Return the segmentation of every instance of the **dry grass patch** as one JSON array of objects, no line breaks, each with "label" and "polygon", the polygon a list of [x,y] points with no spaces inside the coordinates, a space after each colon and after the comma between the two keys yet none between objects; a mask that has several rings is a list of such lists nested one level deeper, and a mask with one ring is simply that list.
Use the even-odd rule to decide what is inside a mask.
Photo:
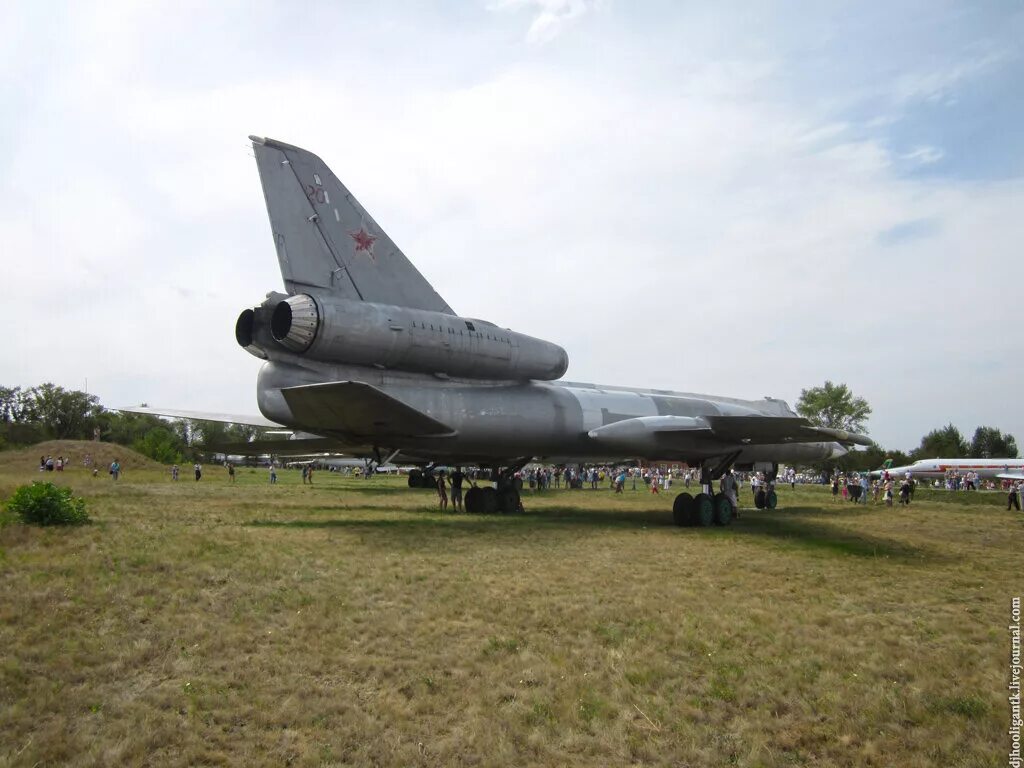
[{"label": "dry grass patch", "polygon": [[[203,481],[171,483],[163,471],[135,472],[118,484],[73,473],[60,478],[88,499],[95,524],[76,531],[38,531],[11,524],[0,530],[0,642],[6,650],[0,659],[0,764],[473,765],[996,765],[1005,746],[1009,597],[1022,591],[1019,564],[1020,519],[1002,511],[996,496],[977,495],[968,506],[936,494],[908,509],[833,505],[821,488],[782,493],[790,511],[747,512],[732,529],[677,529],[670,525],[669,498],[585,491],[526,494],[527,515],[503,517],[439,515],[431,493],[406,490],[397,479],[351,480],[320,472],[312,489],[287,470],[273,488],[262,471],[240,469],[238,485],[229,486],[221,470],[210,467]],[[0,494],[33,476],[16,468],[0,473]]]}]

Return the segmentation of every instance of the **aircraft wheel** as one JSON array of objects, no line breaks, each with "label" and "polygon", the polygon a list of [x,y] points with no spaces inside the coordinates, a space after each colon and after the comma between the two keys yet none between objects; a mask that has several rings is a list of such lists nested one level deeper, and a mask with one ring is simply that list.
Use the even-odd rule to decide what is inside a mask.
[{"label": "aircraft wheel", "polygon": [[764,508],[769,509],[775,509],[777,506],[778,500],[776,492],[773,490],[766,492],[764,504]]},{"label": "aircraft wheel", "polygon": [[734,516],[734,508],[731,499],[723,493],[715,494],[714,501],[714,524],[718,526],[726,526],[730,524]]},{"label": "aircraft wheel", "polygon": [[492,487],[479,488],[480,493],[479,497],[480,501],[480,511],[485,514],[495,514],[499,509],[499,503],[498,492]]},{"label": "aircraft wheel", "polygon": [[476,487],[472,487],[465,493],[464,500],[464,508],[466,512],[475,514],[480,512],[480,495],[481,489]]},{"label": "aircraft wheel", "polygon": [[408,488],[418,488],[422,487],[422,471],[414,469],[409,472],[408,479]]},{"label": "aircraft wheel", "polygon": [[691,494],[684,492],[677,495],[673,503],[673,520],[675,525],[680,526],[693,526],[692,513],[694,506],[694,500]]},{"label": "aircraft wheel", "polygon": [[701,493],[694,497],[691,517],[695,526],[708,527],[712,525],[714,520],[714,502],[711,496],[705,493]]},{"label": "aircraft wheel", "polygon": [[754,497],[754,504],[757,509],[764,509],[766,501],[766,492],[763,490],[758,490]]},{"label": "aircraft wheel", "polygon": [[513,485],[497,492],[498,510],[504,514],[511,514],[519,511],[520,500],[520,496],[519,492]]}]

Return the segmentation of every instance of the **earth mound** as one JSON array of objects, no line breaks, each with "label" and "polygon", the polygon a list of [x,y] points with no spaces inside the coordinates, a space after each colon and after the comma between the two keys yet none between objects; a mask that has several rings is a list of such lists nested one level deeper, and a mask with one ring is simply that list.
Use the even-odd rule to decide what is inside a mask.
[{"label": "earth mound", "polygon": [[[41,457],[51,456],[54,460],[61,456],[70,461],[64,471],[85,472],[97,468],[104,472],[116,458],[123,469],[159,469],[163,465],[127,447],[113,443],[78,440],[52,440],[39,443],[31,447],[12,449],[0,452],[0,466],[11,469],[27,470],[38,469]],[[91,458],[92,466],[87,468],[85,462],[87,456]]]}]

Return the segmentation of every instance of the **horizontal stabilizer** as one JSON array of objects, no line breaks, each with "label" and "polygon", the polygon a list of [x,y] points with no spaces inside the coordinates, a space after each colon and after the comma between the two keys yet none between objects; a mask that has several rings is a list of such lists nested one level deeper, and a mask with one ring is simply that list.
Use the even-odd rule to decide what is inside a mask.
[{"label": "horizontal stabilizer", "polygon": [[448,436],[455,433],[451,428],[420,411],[368,384],[352,381],[343,381],[285,388],[281,391],[296,421],[310,429],[338,432],[353,436],[380,438],[426,436]]}]

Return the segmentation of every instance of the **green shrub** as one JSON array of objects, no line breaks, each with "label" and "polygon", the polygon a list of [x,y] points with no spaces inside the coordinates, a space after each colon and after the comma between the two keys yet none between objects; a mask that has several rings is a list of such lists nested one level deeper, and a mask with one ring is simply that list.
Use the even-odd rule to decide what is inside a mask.
[{"label": "green shrub", "polygon": [[69,489],[56,486],[49,482],[33,482],[32,484],[18,488],[6,504],[7,510],[19,516],[23,523],[42,525],[76,525],[88,523],[89,519],[85,509],[84,499],[74,497]]}]

